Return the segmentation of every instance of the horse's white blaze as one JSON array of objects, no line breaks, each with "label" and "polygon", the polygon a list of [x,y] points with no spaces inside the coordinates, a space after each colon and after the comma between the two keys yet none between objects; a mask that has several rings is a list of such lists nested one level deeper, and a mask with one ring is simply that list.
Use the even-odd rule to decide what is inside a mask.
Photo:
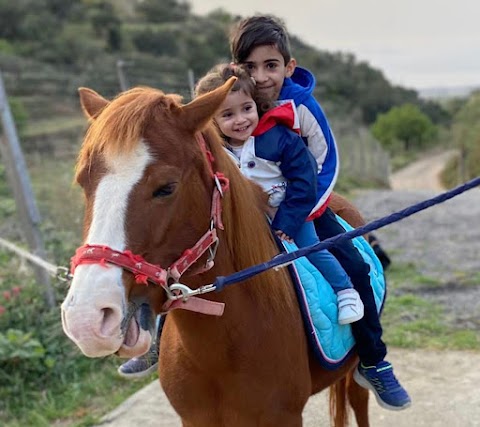
[{"label": "horse's white blaze", "polygon": [[[77,267],[69,292],[62,306],[62,319],[65,332],[87,356],[96,357],[110,354],[118,350],[124,341],[120,325],[125,314],[126,302],[124,287],[122,281],[122,271],[121,267],[84,264]],[[139,182],[152,159],[145,144],[141,142],[136,150],[128,155],[121,155],[109,160],[107,164],[108,173],[101,179],[96,190],[91,224],[85,243],[90,244],[106,245],[116,250],[123,251],[126,244],[125,217],[128,206],[128,200],[134,186]],[[141,330],[140,342],[146,339]]]}]

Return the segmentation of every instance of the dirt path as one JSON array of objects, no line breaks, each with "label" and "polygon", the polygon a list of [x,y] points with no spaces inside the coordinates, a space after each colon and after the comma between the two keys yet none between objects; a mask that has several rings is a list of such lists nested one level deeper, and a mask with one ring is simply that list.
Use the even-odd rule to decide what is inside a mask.
[{"label": "dirt path", "polygon": [[443,170],[446,163],[453,157],[457,155],[457,150],[448,150],[419,160],[393,174],[390,179],[391,186],[392,190],[427,190],[440,191],[444,190],[443,186],[440,181],[439,176]]},{"label": "dirt path", "polygon": [[[408,410],[400,412],[390,412],[379,407],[371,396],[371,427],[480,427],[480,353],[474,352],[408,350],[389,348],[388,359],[393,363],[396,373],[412,396],[413,404]],[[412,262],[426,274],[437,277],[446,283],[454,283],[458,275],[477,274],[480,255],[480,228],[477,223],[480,213],[480,190],[471,190],[457,198],[378,231],[379,236],[395,262]],[[423,159],[392,176],[392,191],[368,191],[359,193],[355,202],[368,220],[372,220],[428,198],[442,191],[438,178],[444,164],[455,152],[447,152]],[[170,406],[157,380],[134,395],[104,418],[102,426],[128,427],[140,425],[144,427],[180,427],[180,422]],[[480,328],[480,287],[460,288],[448,286],[430,297],[437,302],[442,303],[451,318],[467,327]],[[322,393],[309,400],[304,412],[304,427],[328,426],[326,393]]]},{"label": "dirt path", "polygon": [[[394,364],[397,375],[408,388],[413,401],[412,407],[402,412],[387,411],[379,407],[371,396],[370,403],[371,427],[480,427],[480,353],[450,352],[408,351],[393,348],[389,353],[389,360]],[[158,382],[155,381],[135,394],[104,418],[102,426],[123,427],[141,426],[146,427],[181,427],[180,421],[169,404]],[[307,404],[303,414],[305,427],[329,426],[327,400],[328,394],[324,392],[311,398]]]}]

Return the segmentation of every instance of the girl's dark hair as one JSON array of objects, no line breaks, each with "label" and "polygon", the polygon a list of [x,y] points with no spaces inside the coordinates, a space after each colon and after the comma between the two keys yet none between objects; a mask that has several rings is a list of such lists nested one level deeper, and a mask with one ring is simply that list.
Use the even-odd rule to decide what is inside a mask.
[{"label": "girl's dark hair", "polygon": [[223,64],[219,64],[214,67],[203,77],[199,80],[195,88],[195,95],[196,97],[212,91],[223,85],[232,77],[236,77],[237,79],[231,90],[233,92],[241,90],[255,101],[259,116],[261,116],[273,107],[273,103],[260,97],[256,89],[256,84],[254,79],[247,72],[237,65],[225,63]]},{"label": "girl's dark hair", "polygon": [[282,20],[272,15],[254,15],[254,16],[240,20],[232,29],[230,33],[230,49],[232,56],[234,62],[238,64],[244,63],[255,47],[268,45],[275,47],[280,53],[284,59],[286,65],[291,59],[291,52],[289,36],[285,26]]}]

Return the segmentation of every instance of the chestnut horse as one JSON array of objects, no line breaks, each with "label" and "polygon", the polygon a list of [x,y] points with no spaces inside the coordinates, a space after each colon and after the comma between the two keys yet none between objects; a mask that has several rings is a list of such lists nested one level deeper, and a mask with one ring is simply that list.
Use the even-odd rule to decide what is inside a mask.
[{"label": "chestnut horse", "polygon": [[150,88],[136,88],[120,94],[110,102],[88,88],[80,89],[81,104],[90,124],[78,158],[76,179],[85,194],[84,244],[73,259],[74,277],[62,307],[62,321],[65,332],[88,357],[99,357],[114,354],[124,357],[138,356],[146,352],[152,341],[152,332],[142,326],[139,305],[146,301],[156,313],[169,311],[161,339],[159,371],[161,386],[185,427],[243,426],[302,426],[302,409],[310,396],[330,387],[331,420],[336,427],[348,424],[347,402],[353,409],[358,425],[368,426],[368,392],[353,381],[352,373],[359,359],[354,355],[339,370],[327,371],[317,363],[308,345],[295,291],[286,269],[270,270],[218,292],[192,297],[186,289],[205,291],[216,279],[271,259],[278,251],[265,218],[266,204],[261,188],[244,178],[225,152],[211,119],[233,85],[233,79],[218,89],[182,106],[179,97]]}]

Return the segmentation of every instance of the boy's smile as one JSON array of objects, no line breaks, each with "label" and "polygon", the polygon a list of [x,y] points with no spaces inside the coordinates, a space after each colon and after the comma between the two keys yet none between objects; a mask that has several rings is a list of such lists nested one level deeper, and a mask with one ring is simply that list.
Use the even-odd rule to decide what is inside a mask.
[{"label": "boy's smile", "polygon": [[296,62],[293,58],[286,64],[282,55],[275,45],[264,45],[255,47],[245,61],[241,64],[246,71],[255,79],[257,89],[261,95],[272,101],[276,101],[279,97],[282,86],[285,78],[291,76],[295,70]]}]

